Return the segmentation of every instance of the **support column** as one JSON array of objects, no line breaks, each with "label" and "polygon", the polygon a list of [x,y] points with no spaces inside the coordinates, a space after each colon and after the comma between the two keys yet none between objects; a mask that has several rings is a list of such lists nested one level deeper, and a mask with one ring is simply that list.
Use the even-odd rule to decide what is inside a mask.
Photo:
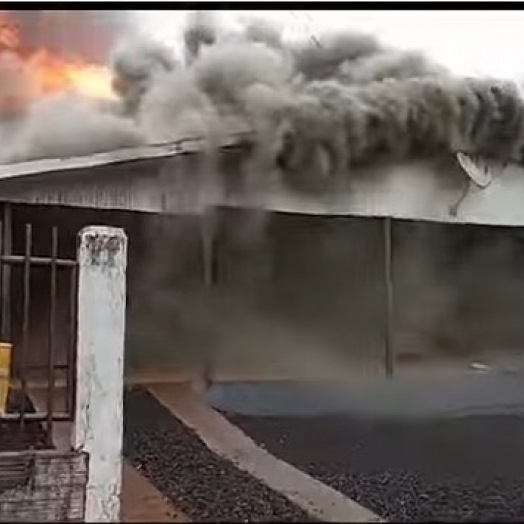
[{"label": "support column", "polygon": [[73,448],[89,453],[89,477],[87,489],[85,522],[120,522],[120,506],[122,463],[124,351],[126,288],[127,237],[122,229],[98,226],[90,226],[83,229],[79,236],[78,260],[79,264],[78,301],[77,375],[75,417],[73,436]]},{"label": "support column", "polygon": [[385,263],[384,267],[385,289],[385,356],[385,366],[386,376],[390,378],[393,377],[394,372],[395,358],[393,342],[394,330],[394,300],[393,277],[393,256],[392,233],[392,220],[389,216],[384,218],[384,256]]},{"label": "support column", "polygon": [[[216,247],[218,212],[216,208],[212,207],[206,209],[202,216],[201,229],[201,240],[203,260],[203,273],[204,284],[208,293],[212,293],[212,289],[216,282]],[[202,377],[203,387],[206,391],[211,385],[215,378],[216,356],[211,349],[208,348],[203,356]]]}]

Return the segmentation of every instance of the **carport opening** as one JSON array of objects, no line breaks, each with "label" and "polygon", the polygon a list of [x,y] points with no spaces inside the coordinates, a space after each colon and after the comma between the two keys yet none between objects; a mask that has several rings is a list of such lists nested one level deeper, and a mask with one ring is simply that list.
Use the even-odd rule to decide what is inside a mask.
[{"label": "carport opening", "polygon": [[[276,319],[276,325],[292,326],[295,343],[314,340],[317,355],[336,353],[346,365],[346,373],[334,369],[331,377],[310,371],[308,381],[290,374],[291,362],[287,376],[268,375],[255,381],[220,377],[225,352],[216,354],[221,362],[215,365],[214,385],[208,393],[209,402],[221,409],[247,409],[250,404],[254,411],[286,410],[292,404],[298,412],[310,410],[357,408],[356,398],[366,403],[362,391],[378,390],[393,403],[411,404],[410,396],[432,397],[431,388],[448,388],[457,398],[461,395],[459,383],[471,384],[471,395],[463,392],[463,401],[453,401],[430,409],[456,411],[476,406],[481,409],[493,407],[488,395],[479,392],[488,379],[478,374],[487,370],[504,371],[521,368],[524,328],[520,319],[524,306],[524,237],[521,228],[469,225],[376,218],[318,217],[275,213],[267,217],[260,240],[248,233],[249,243],[242,243],[242,230],[246,228],[248,211],[226,210],[218,233],[216,253],[217,262],[216,293],[231,292],[234,283],[248,295],[251,306],[260,315],[268,314]],[[257,362],[291,358],[285,342],[277,350],[248,333],[240,345],[239,353],[252,351]],[[380,381],[389,374],[397,382],[410,377],[412,391],[394,394]],[[508,390],[508,403],[518,406],[524,399]],[[297,368],[305,365],[298,358],[294,357]],[[351,381],[359,383],[359,394],[353,388]]]}]

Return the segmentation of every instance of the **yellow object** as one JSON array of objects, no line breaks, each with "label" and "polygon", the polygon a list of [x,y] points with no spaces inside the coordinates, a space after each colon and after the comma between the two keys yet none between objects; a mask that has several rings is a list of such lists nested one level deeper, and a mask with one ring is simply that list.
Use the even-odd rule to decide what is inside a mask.
[{"label": "yellow object", "polygon": [[10,372],[12,348],[12,344],[3,342],[0,342],[0,416],[6,413],[7,403],[10,380]]}]

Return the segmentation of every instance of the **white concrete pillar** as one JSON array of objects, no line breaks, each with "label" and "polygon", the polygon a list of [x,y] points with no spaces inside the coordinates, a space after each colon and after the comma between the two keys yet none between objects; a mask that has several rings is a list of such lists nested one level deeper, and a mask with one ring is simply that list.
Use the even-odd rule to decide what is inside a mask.
[{"label": "white concrete pillar", "polygon": [[116,522],[120,520],[120,506],[122,463],[124,343],[125,327],[127,237],[122,229],[98,226],[90,226],[81,230],[78,254],[79,272],[77,326],[77,383],[73,448],[89,452],[89,476],[86,501],[85,522]]}]

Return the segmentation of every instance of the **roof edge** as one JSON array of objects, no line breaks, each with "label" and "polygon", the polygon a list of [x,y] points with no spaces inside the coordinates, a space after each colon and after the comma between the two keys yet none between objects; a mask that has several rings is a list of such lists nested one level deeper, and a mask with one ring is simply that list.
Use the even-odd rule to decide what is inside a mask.
[{"label": "roof edge", "polygon": [[[203,137],[192,137],[175,141],[136,147],[127,147],[88,155],[41,159],[0,165],[0,182],[14,178],[30,176],[46,173],[76,170],[100,166],[111,165],[143,160],[167,158],[183,154],[193,153],[205,150],[206,142]],[[230,134],[219,143],[218,148],[221,149],[253,142],[253,136],[252,132],[239,132]]]}]

